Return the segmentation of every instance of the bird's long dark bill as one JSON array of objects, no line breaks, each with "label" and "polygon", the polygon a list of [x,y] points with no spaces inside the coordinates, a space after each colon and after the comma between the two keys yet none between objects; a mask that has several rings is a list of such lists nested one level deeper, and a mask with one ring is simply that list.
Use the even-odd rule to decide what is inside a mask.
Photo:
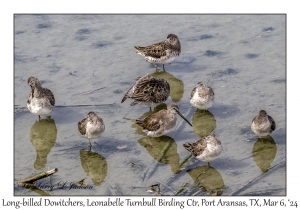
[{"label": "bird's long dark bill", "polygon": [[193,125],[180,113],[177,109],[176,109],[175,109],[178,114],[191,126]]}]

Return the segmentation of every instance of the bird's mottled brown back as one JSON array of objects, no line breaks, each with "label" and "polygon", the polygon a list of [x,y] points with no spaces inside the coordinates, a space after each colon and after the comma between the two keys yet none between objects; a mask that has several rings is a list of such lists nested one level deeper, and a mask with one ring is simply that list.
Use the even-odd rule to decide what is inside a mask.
[{"label": "bird's mottled brown back", "polygon": [[135,45],[135,49],[145,56],[150,56],[155,58],[159,58],[163,56],[166,56],[166,50],[168,45],[164,41],[159,43],[158,43],[145,47],[141,47],[137,46],[137,48]]},{"label": "bird's mottled brown back", "polygon": [[86,125],[88,121],[87,117],[85,118],[80,122],[78,122],[78,129],[81,134],[84,135],[86,134]]},{"label": "bird's mottled brown back", "polygon": [[162,126],[161,122],[160,124],[161,116],[165,116],[167,112],[167,110],[160,110],[160,111],[149,116],[145,118],[141,119],[137,119],[136,122],[139,126],[146,130],[151,131],[156,131]]},{"label": "bird's mottled brown back", "polygon": [[170,88],[169,84],[166,80],[159,78],[160,79],[154,78],[150,75],[147,75],[150,77],[148,77],[144,80],[142,80],[135,85],[133,93],[131,97],[129,98],[131,98],[138,101],[143,101],[147,102],[160,103],[166,101],[170,94]]},{"label": "bird's mottled brown back", "polygon": [[196,157],[204,151],[207,145],[207,144],[204,138],[200,139],[197,142],[193,143],[186,143],[183,145],[185,148],[186,149],[190,152],[191,152],[192,155]]},{"label": "bird's mottled brown back", "polygon": [[276,128],[276,124],[274,120],[271,116],[268,115],[268,118],[271,124],[271,131],[273,132]]},{"label": "bird's mottled brown back", "polygon": [[193,97],[196,91],[197,87],[198,86],[194,87],[192,91],[190,97],[191,95],[191,99]]},{"label": "bird's mottled brown back", "polygon": [[43,88],[43,91],[45,95],[46,95],[49,100],[51,105],[54,106],[55,104],[55,99],[53,94],[52,91],[46,88]]}]

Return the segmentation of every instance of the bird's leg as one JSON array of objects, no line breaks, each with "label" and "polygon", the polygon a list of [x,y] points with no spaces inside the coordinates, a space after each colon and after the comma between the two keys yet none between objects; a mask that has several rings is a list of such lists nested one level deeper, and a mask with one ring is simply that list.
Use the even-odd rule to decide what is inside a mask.
[{"label": "bird's leg", "polygon": [[211,167],[209,161],[208,163],[208,167]]},{"label": "bird's leg", "polygon": [[151,63],[156,67],[156,71],[159,71],[160,69],[155,63]]},{"label": "bird's leg", "polygon": [[157,73],[160,69],[155,63],[152,63],[147,60],[146,59],[147,62],[153,64],[156,68]]},{"label": "bird's leg", "polygon": [[166,71],[164,67],[164,63],[163,65],[163,69],[166,73]]},{"label": "bird's leg", "polygon": [[41,117],[40,116],[40,115],[37,116],[40,118],[38,118],[40,122]]},{"label": "bird's leg", "polygon": [[156,71],[159,72],[160,68],[154,63],[152,64],[156,67]]},{"label": "bird's leg", "polygon": [[89,141],[89,148],[91,152],[92,145],[90,141],[90,138]]},{"label": "bird's leg", "polygon": [[153,112],[155,111],[155,103],[151,103],[150,107],[150,111]]}]

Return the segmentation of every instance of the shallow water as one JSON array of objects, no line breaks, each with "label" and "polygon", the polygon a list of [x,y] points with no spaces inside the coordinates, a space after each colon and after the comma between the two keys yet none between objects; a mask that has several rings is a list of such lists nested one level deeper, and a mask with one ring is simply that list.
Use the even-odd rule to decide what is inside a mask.
[{"label": "shallow water", "polygon": [[[286,20],[284,15],[15,15],[14,20],[15,59],[14,72],[14,102],[15,106],[14,121],[14,182],[43,171],[58,168],[58,173],[37,182],[41,190],[31,190],[20,187],[15,187],[14,195],[150,195],[154,194],[171,195],[286,195],[286,31]],[[134,119],[150,115],[149,108],[142,106],[130,106],[130,100],[120,103],[127,90],[135,83],[136,79],[147,74],[167,79],[171,87],[171,93],[166,103],[176,102],[179,106],[180,110],[194,125],[193,129],[178,116],[177,129],[158,139],[146,137],[140,128],[134,123]],[[179,37],[183,53],[170,64],[165,65],[166,73],[155,73],[155,68],[134,52],[133,46],[145,46],[165,40],[169,33],[174,33]],[[56,105],[51,114],[51,120],[42,120],[37,122],[38,117],[30,113],[26,108],[26,104],[30,90],[26,80],[32,75],[41,80],[43,87],[49,88],[55,95]],[[217,159],[211,162],[211,168],[207,168],[207,164],[194,158],[187,159],[190,154],[182,145],[187,142],[194,142],[211,130],[216,125],[215,134],[222,143],[223,151]],[[95,111],[104,121],[106,129],[102,136],[92,141],[92,151],[88,151],[88,140],[81,136],[77,129],[77,122],[84,118],[89,111]],[[208,82],[215,92],[215,103],[206,114],[190,105],[189,100],[191,91],[199,81]],[[260,109],[264,109],[276,120],[276,129],[269,138],[257,139],[250,128],[251,121]],[[70,183],[80,181],[85,178],[84,183],[89,189],[67,189]],[[160,184],[160,192],[153,186],[151,193],[148,186]],[[51,191],[45,187],[50,185],[50,180],[54,189]],[[161,104],[156,111],[166,107]]]}]

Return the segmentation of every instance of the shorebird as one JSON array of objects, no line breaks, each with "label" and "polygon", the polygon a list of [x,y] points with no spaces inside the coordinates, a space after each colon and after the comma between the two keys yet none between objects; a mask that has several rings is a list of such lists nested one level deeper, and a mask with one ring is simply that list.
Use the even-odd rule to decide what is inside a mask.
[{"label": "shorebird", "polygon": [[214,96],[214,92],[211,87],[202,83],[203,82],[199,82],[196,87],[192,90],[191,95],[191,99],[190,101],[191,105],[199,109],[203,109],[206,110],[213,105],[215,99]]},{"label": "shorebird", "polygon": [[81,134],[85,137],[88,138],[90,147],[92,146],[90,140],[90,139],[94,139],[98,137],[104,132],[105,128],[104,122],[103,122],[102,118],[98,117],[96,113],[92,111],[90,112],[89,112],[87,117],[85,118],[80,122],[78,122],[78,129]]},{"label": "shorebird", "polygon": [[266,114],[268,113],[264,110],[260,110],[258,115],[252,120],[251,128],[254,133],[261,137],[264,136],[266,136],[273,132],[276,128],[276,125],[274,119],[270,116]]},{"label": "shorebird", "polygon": [[165,80],[161,78],[155,78],[150,75],[146,75],[146,76],[140,78],[136,83],[136,84],[129,89],[123,98],[121,102],[122,103],[128,98],[135,100],[129,105],[133,106],[137,104],[141,104],[149,106],[151,111],[151,107],[154,107],[153,108],[158,104],[162,103],[166,101],[170,94],[170,87],[169,83]]},{"label": "shorebird", "polygon": [[39,116],[39,120],[40,119],[40,115],[49,115],[53,108],[55,104],[55,99],[53,94],[49,89],[45,88],[43,88],[39,80],[32,76],[28,78],[28,84],[31,88],[31,92],[30,92],[28,101],[27,102],[27,106],[30,112],[34,114]]},{"label": "shorebird", "polygon": [[180,112],[178,106],[174,103],[172,103],[167,106],[167,110],[161,110],[145,118],[141,119],[137,119],[136,122],[139,126],[143,128],[143,130],[148,136],[153,137],[159,137],[168,133],[175,127],[177,118],[175,114],[179,114],[188,124],[192,126],[192,125]]},{"label": "shorebird", "polygon": [[215,136],[215,134],[209,134],[209,135],[205,137],[198,140],[197,142],[193,143],[186,143],[182,145],[186,148],[184,149],[188,150],[194,156],[198,159],[204,162],[208,162],[208,166],[210,166],[210,162],[216,159],[221,153],[223,149],[221,143]]},{"label": "shorebird", "polygon": [[151,63],[156,67],[156,71],[160,70],[156,64],[154,63],[158,63],[163,64],[163,69],[165,72],[164,64],[166,64],[172,62],[175,58],[179,56],[181,52],[181,46],[180,42],[178,38],[175,34],[170,34],[167,36],[167,40],[154,44],[150,45],[146,47],[135,46],[135,52],[140,55],[144,57],[147,62]]}]

